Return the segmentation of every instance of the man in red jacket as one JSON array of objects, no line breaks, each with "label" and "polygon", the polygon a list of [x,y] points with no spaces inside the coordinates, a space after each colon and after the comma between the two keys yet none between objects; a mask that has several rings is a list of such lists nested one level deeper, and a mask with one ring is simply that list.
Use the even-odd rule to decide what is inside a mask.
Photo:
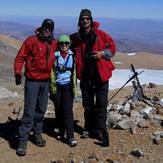
[{"label": "man in red jacket", "polygon": [[78,25],[79,27],[79,32],[75,33],[71,35],[72,43],[72,49],[74,49],[76,56],[77,77],[80,81],[80,85],[82,96],[82,100],[83,106],[85,110],[84,114],[85,122],[84,130],[81,138],[85,138],[91,135],[95,136],[101,141],[103,146],[108,146],[109,144],[108,135],[106,126],[107,112],[108,90],[108,81],[112,74],[112,70],[114,70],[114,66],[109,58],[113,57],[116,51],[116,47],[114,42],[112,38],[106,33],[102,30],[98,29],[99,23],[93,21],[92,14],[91,16],[91,11],[87,9],[83,9],[80,13]]},{"label": "man in red jacket", "polygon": [[21,84],[22,80],[22,68],[25,63],[25,73],[26,81],[25,79],[24,108],[24,112],[19,129],[19,135],[18,137],[19,141],[19,145],[17,151],[18,156],[23,156],[26,154],[26,150],[28,141],[29,134],[32,129],[33,133],[33,141],[37,146],[41,147],[45,146],[46,142],[41,136],[43,123],[44,114],[46,110],[48,101],[49,81],[51,70],[55,59],[54,54],[57,45],[56,41],[53,37],[54,23],[51,19],[45,19],[42,23],[41,27],[36,30],[36,35],[31,36],[26,39],[22,45],[15,59],[14,68],[16,86],[17,85]]}]

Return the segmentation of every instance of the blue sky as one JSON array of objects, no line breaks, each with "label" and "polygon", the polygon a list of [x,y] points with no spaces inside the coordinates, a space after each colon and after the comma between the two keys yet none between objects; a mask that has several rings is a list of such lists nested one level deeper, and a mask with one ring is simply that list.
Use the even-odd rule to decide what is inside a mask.
[{"label": "blue sky", "polygon": [[128,18],[140,18],[163,19],[163,0],[64,0],[12,0],[2,0],[0,6],[0,16],[5,15],[11,15],[42,16],[78,16],[81,9],[86,8],[87,8],[91,9],[93,16],[106,17]]}]

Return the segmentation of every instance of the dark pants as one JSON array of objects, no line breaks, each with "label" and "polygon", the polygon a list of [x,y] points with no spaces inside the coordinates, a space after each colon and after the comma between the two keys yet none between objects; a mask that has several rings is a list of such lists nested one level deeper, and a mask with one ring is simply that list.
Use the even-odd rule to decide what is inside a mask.
[{"label": "dark pants", "polygon": [[108,81],[102,83],[101,81],[97,79],[98,80],[81,80],[80,86],[81,88],[82,96],[82,100],[83,106],[85,110],[84,114],[85,122],[85,129],[92,133],[98,133],[106,130],[107,109],[108,95]]},{"label": "dark pants", "polygon": [[60,134],[64,134],[65,130],[66,131],[68,140],[69,138],[74,138],[74,132],[73,115],[73,97],[72,90],[70,84],[66,85],[57,85],[57,92],[55,96],[54,97],[54,101],[53,99],[55,109],[56,117],[56,121],[59,128],[59,130]]},{"label": "dark pants", "polygon": [[43,121],[45,112],[46,112],[48,100],[49,82],[50,81],[44,81],[46,82],[40,81],[30,81],[26,80],[25,83],[25,87],[24,100],[25,98],[24,105],[24,113],[21,121],[21,125],[19,128],[19,140],[27,140],[29,135],[29,133],[31,130],[32,128],[34,133],[42,133]]}]

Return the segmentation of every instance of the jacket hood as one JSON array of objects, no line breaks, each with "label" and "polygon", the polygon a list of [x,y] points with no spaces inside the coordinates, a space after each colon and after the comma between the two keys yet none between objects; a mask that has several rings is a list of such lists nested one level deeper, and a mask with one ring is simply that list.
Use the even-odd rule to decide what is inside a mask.
[{"label": "jacket hood", "polygon": [[35,34],[38,35],[41,33],[41,27],[40,27],[35,30]]},{"label": "jacket hood", "polygon": [[93,27],[95,30],[99,28],[100,24],[99,22],[95,21],[93,23]]}]

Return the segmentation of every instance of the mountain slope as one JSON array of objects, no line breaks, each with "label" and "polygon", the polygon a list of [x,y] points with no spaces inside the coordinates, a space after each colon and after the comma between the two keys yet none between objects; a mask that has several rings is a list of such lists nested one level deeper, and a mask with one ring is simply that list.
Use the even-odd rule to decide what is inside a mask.
[{"label": "mountain slope", "polygon": [[6,87],[11,87],[13,84],[14,78],[13,71],[13,67],[14,59],[21,45],[21,41],[15,39],[4,35],[0,35],[0,74],[1,76],[0,81],[0,85]]}]

